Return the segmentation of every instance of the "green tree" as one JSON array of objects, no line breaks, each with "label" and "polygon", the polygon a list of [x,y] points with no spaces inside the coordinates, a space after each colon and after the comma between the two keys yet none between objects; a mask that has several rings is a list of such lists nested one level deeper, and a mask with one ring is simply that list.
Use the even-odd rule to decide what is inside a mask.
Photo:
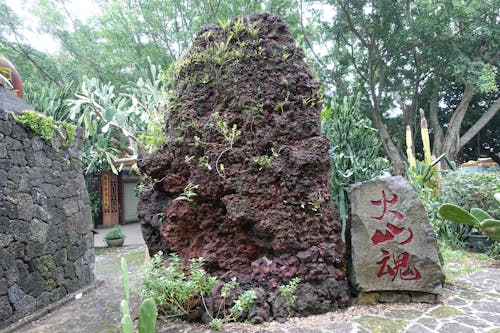
[{"label": "green tree", "polygon": [[0,0],[0,52],[14,64],[16,68],[23,78],[23,82],[30,81],[61,83],[61,78],[57,71],[57,65],[54,60],[50,56],[31,47],[23,34],[24,26],[23,22],[10,7],[6,4],[5,0]]},{"label": "green tree", "polygon": [[109,82],[118,88],[122,85],[135,81],[138,77],[147,77],[151,80],[149,61],[168,69],[188,48],[192,39],[202,26],[208,24],[216,24],[220,21],[225,21],[239,15],[253,12],[268,11],[288,17],[292,20],[296,15],[294,9],[294,0],[268,0],[264,1],[248,0],[175,0],[171,1],[155,0],[112,0],[99,2],[99,14],[84,22],[73,16],[68,8],[66,0],[31,0],[31,10],[42,23],[43,30],[55,38],[61,44],[61,50],[57,56],[57,61],[64,70],[70,72],[67,76],[77,81],[84,75],[97,78],[103,82]]},{"label": "green tree", "polygon": [[166,103],[163,88],[164,81],[160,75],[160,68],[156,66],[151,66],[152,82],[141,79],[134,83],[122,87],[122,92],[117,92],[113,85],[102,83],[97,79],[84,77],[75,98],[69,101],[71,118],[84,128],[85,132],[84,157],[84,164],[88,173],[111,170],[116,174],[115,160],[125,152],[130,155],[137,155],[140,149],[151,152],[163,143],[164,136],[162,130],[163,111]]},{"label": "green tree", "polygon": [[[98,14],[84,22],[71,12],[68,0],[31,0],[27,4],[31,12],[40,20],[43,31],[53,37],[60,45],[60,49],[55,55],[48,55],[30,48],[22,37],[23,23],[5,3],[1,0],[2,20],[0,24],[5,27],[0,36],[7,43],[9,52],[14,53],[22,72],[33,72],[38,74],[24,78],[28,100],[38,110],[64,120],[69,119],[85,127],[84,161],[88,172],[114,169],[113,160],[121,153],[131,148],[129,154],[136,154],[138,148],[149,149],[159,145],[160,120],[163,116],[165,82],[160,77],[160,68],[169,68],[188,48],[193,37],[203,25],[222,23],[240,14],[267,10],[291,18],[296,17],[293,0],[269,0],[265,1],[181,0],[170,1],[150,0],[112,0],[99,2]],[[40,68],[35,71],[31,71],[32,67]]]},{"label": "green tree", "polygon": [[[321,76],[328,79],[332,89],[338,93],[349,94],[361,92],[363,102],[368,104],[372,118],[377,129],[387,156],[392,160],[395,173],[403,173],[404,156],[402,142],[405,125],[409,125],[416,134],[418,108],[424,108],[429,114],[434,136],[434,151],[436,155],[446,153],[450,159],[455,159],[460,150],[497,112],[500,106],[500,99],[496,98],[486,107],[477,121],[464,131],[462,126],[473,96],[482,93],[497,91],[496,81],[498,56],[498,32],[497,16],[498,0],[464,2],[460,0],[437,2],[427,0],[396,2],[388,0],[360,1],[330,0],[322,3],[333,13],[333,21],[325,21],[321,15],[312,16],[307,26],[314,26],[313,33],[305,27],[303,31],[313,51],[321,44],[324,48],[321,54],[312,52],[320,65]],[[462,87],[460,101],[456,106],[445,99],[447,93],[454,85]],[[320,1],[303,1],[312,7]],[[398,126],[389,128],[392,118]]]}]

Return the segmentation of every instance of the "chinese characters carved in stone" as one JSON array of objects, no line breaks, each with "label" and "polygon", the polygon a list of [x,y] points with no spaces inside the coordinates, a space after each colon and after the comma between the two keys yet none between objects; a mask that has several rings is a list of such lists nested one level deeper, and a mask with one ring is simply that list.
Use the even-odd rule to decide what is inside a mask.
[{"label": "chinese characters carved in stone", "polygon": [[[398,203],[398,194],[388,194],[382,189],[382,198],[379,200],[370,200],[372,206],[382,208],[380,215],[370,217],[376,222],[374,223],[385,223],[385,229],[381,230],[377,228],[370,240],[374,246],[388,242],[395,242],[401,245],[409,244],[414,238],[413,232],[410,227],[406,226],[399,227],[392,222],[404,221],[404,216],[401,212],[397,210],[396,204]],[[391,281],[393,281],[398,277],[403,280],[417,280],[421,279],[421,275],[417,268],[409,266],[410,253],[404,252],[397,255],[385,249],[381,249],[382,259],[376,263],[381,266],[377,274],[377,278],[381,278],[385,275],[391,276]]]}]

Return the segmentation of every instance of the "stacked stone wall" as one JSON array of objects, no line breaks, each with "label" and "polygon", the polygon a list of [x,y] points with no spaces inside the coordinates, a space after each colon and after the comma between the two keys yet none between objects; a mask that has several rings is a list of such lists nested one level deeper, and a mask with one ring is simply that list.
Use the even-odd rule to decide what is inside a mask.
[{"label": "stacked stone wall", "polygon": [[94,279],[94,260],[91,216],[87,191],[82,172],[81,150],[82,140],[79,135],[68,145],[63,135],[56,129],[53,141],[45,141],[30,130],[17,124],[12,115],[0,109],[0,329],[57,301],[91,283]]}]

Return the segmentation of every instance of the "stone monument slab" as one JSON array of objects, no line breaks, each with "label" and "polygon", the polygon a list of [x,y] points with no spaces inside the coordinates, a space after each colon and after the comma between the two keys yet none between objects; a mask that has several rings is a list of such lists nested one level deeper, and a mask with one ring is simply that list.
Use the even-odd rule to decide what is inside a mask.
[{"label": "stone monument slab", "polygon": [[356,184],[351,186],[349,196],[352,208],[350,225],[351,255],[350,261],[351,267],[350,278],[353,286],[359,291],[365,292],[374,291],[418,291],[432,293],[438,293],[444,282],[444,276],[441,265],[440,255],[435,235],[429,222],[422,203],[408,181],[402,177],[384,176],[371,181]]}]

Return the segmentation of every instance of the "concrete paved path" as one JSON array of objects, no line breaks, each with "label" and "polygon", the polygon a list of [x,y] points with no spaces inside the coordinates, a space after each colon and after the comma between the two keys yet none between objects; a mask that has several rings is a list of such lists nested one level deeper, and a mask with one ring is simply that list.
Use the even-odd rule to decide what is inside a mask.
[{"label": "concrete paved path", "polygon": [[[122,231],[126,236],[124,245],[128,246],[129,245],[144,245],[145,243],[142,234],[141,227],[139,222],[135,223],[127,224],[121,226]],[[109,231],[113,228],[98,228],[100,229],[95,229],[98,233],[94,235],[94,247],[107,247],[105,240],[104,242],[104,237],[108,231]]]}]

